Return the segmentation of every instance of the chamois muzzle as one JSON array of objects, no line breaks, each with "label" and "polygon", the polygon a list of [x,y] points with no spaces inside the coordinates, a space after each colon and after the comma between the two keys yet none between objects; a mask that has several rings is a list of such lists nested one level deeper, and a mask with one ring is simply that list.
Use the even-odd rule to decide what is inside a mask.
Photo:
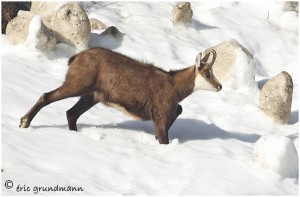
[{"label": "chamois muzzle", "polygon": [[222,87],[222,85],[218,85],[216,89],[214,89],[218,92],[221,91]]}]

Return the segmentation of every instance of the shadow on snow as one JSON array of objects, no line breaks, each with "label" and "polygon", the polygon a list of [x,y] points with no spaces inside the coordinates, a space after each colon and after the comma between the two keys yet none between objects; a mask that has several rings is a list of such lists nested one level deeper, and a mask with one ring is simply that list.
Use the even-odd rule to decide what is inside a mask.
[{"label": "shadow on snow", "polygon": [[[225,139],[223,140],[230,139],[236,139],[245,142],[253,143],[257,141],[260,137],[260,135],[254,134],[248,134],[233,132],[228,132],[220,128],[213,124],[208,124],[203,121],[194,119],[184,119],[178,118],[169,130],[169,138],[171,139],[178,138],[182,142],[194,140],[207,140],[216,138]],[[145,121],[129,120],[131,121],[125,121],[120,123],[112,124],[99,125],[95,126],[100,128],[98,129],[123,129],[139,131],[143,131],[147,133],[155,135],[155,129],[153,123],[150,121],[143,122]],[[84,127],[89,127],[93,125],[78,124],[78,128],[79,130]]]},{"label": "shadow on snow", "polygon": [[[262,136],[255,134],[247,134],[235,132],[229,132],[224,130],[220,128],[214,124],[208,124],[203,121],[194,119],[184,119],[178,118],[169,130],[169,138],[172,139],[177,138],[183,143],[188,141],[195,140],[207,140],[217,138],[226,140],[227,139],[234,139],[239,140],[245,142],[254,143]],[[80,133],[81,128],[97,127],[99,130],[104,129],[122,129],[138,131],[143,131],[150,134],[155,135],[155,130],[154,125],[151,121],[147,121],[129,120],[131,121],[126,121],[119,123],[113,123],[101,125],[76,124]],[[31,126],[35,129],[46,128],[55,127],[50,125],[44,125],[42,126]],[[54,126],[58,128],[64,129],[68,129],[67,125]]]}]

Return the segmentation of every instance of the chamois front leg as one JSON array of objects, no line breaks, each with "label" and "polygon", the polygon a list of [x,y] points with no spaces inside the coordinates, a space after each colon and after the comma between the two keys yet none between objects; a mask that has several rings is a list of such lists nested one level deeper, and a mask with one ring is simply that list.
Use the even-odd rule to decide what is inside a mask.
[{"label": "chamois front leg", "polygon": [[177,105],[177,108],[175,113],[168,113],[156,116],[154,119],[155,126],[156,130],[156,139],[158,139],[159,143],[162,144],[169,144],[168,131],[178,116],[182,113],[182,109],[181,105]]},{"label": "chamois front leg", "polygon": [[169,127],[167,128],[169,129],[175,121],[177,118],[182,112],[182,106],[178,104],[176,112],[176,114],[170,123]]},{"label": "chamois front leg", "polygon": [[161,115],[163,116],[156,117],[154,120],[155,127],[156,131],[156,139],[158,139],[159,143],[162,144],[169,144],[168,131],[168,126],[170,123],[170,121],[166,115]]},{"label": "chamois front leg", "polygon": [[[167,130],[169,130],[172,125],[180,114],[182,113],[182,106],[178,104],[176,112],[176,114],[169,122],[168,127],[167,125]],[[157,134],[156,134],[155,138],[157,141],[158,137]]]}]

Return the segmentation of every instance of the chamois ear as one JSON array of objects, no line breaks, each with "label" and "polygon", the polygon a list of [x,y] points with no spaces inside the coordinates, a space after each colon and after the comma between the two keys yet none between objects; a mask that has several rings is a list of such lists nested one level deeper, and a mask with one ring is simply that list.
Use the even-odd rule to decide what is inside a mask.
[{"label": "chamois ear", "polygon": [[201,63],[202,53],[199,53],[196,58],[195,63],[195,65],[198,69],[200,67]]}]

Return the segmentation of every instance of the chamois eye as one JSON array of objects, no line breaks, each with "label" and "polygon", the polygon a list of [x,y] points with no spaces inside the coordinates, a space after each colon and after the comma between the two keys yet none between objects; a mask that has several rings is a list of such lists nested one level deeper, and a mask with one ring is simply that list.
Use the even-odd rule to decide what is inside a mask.
[{"label": "chamois eye", "polygon": [[211,76],[211,74],[209,70],[208,69],[205,73],[206,78],[210,78]]}]

